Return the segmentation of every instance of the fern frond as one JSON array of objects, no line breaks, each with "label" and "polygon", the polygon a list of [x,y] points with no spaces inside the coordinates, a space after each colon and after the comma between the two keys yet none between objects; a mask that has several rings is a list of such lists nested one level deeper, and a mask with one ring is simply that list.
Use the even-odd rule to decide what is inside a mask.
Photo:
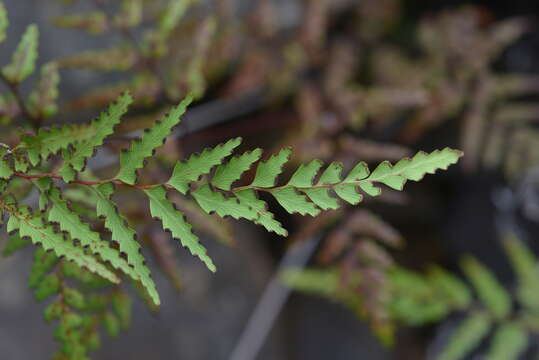
[{"label": "fern frond", "polygon": [[238,157],[234,157],[227,162],[218,166],[212,179],[211,184],[223,190],[230,190],[232,184],[240,178],[242,174],[248,170],[260,157],[262,153],[262,149],[256,149],[252,151],[244,153]]},{"label": "fern frond", "polygon": [[[129,94],[125,93],[120,95],[115,103],[111,104],[106,112],[102,112],[98,118],[92,122],[91,126],[95,128],[95,135],[82,142],[75,145],[73,151],[64,150],[62,156],[64,160],[63,169],[69,167],[76,171],[80,171],[84,169],[87,158],[93,156],[94,152],[97,147],[102,145],[105,138],[113,133],[114,127],[120,122],[121,118],[127,111],[128,106],[133,101]],[[67,172],[72,176],[72,172]],[[70,181],[69,177],[66,181]]]},{"label": "fern frond", "polygon": [[209,214],[214,213],[214,212],[221,217],[230,216],[235,219],[239,219],[243,218],[249,220],[253,220],[257,219],[257,215],[255,211],[244,203],[238,202],[235,198],[226,197],[221,193],[212,190],[208,184],[204,184],[192,192],[191,194],[201,208]]},{"label": "fern frond", "polygon": [[192,227],[185,219],[183,213],[175,209],[172,203],[167,200],[165,187],[159,186],[145,191],[150,201],[150,212],[153,217],[159,219],[162,223],[164,229],[170,231],[173,238],[178,239],[184,247],[187,247],[193,255],[199,257],[202,262],[207,266],[210,271],[215,272],[216,268],[211,258],[207,255],[205,247],[201,245],[197,236],[192,231]]},{"label": "fern frond", "polygon": [[172,175],[167,184],[173,187],[182,194],[186,194],[189,188],[190,183],[198,180],[203,175],[207,175],[212,169],[214,167],[220,164],[224,158],[228,157],[236,147],[240,145],[241,141],[241,138],[234,138],[223,144],[220,144],[211,149],[206,149],[200,154],[193,154],[186,162],[178,162],[175,166]]},{"label": "fern frond", "polygon": [[491,320],[487,314],[482,312],[475,312],[462,322],[450,339],[444,350],[442,352],[438,357],[439,360],[458,360],[463,358],[479,344],[487,334],[491,326]]},{"label": "fern frond", "polygon": [[239,201],[240,206],[244,206],[251,209],[257,213],[256,217],[253,221],[258,224],[261,225],[269,231],[272,232],[272,231],[279,235],[283,236],[287,236],[288,234],[287,230],[283,228],[282,224],[275,220],[273,214],[267,209],[267,205],[264,201],[259,199],[256,194],[252,189],[244,189],[246,190],[235,191],[234,194]]},{"label": "fern frond", "polygon": [[185,112],[187,107],[193,100],[193,96],[187,96],[179,105],[175,107],[166,115],[162,121],[159,121],[149,129],[145,131],[141,139],[132,142],[129,150],[122,152],[120,156],[120,170],[116,178],[128,184],[135,184],[137,177],[136,171],[143,167],[145,159],[153,155],[155,149],[163,145],[167,137],[175,126],[181,121],[181,117]]},{"label": "fern frond", "polygon": [[3,67],[2,72],[7,79],[13,83],[18,83],[22,81],[32,73],[35,69],[35,64],[38,54],[38,40],[39,34],[37,26],[34,24],[30,24],[27,28],[13,55],[11,63]]},{"label": "fern frond", "polygon": [[58,262],[58,258],[53,252],[48,252],[41,247],[38,247],[34,252],[33,263],[30,272],[28,283],[29,288],[34,289],[43,279],[55,266]]},{"label": "fern frond", "polygon": [[282,173],[282,169],[284,165],[289,161],[290,154],[292,153],[292,150],[288,148],[281,150],[278,154],[272,155],[267,161],[263,161],[259,163],[257,168],[255,177],[250,187],[260,187],[267,188],[274,187],[276,183],[277,177]]},{"label": "fern frond", "polygon": [[47,118],[53,115],[57,112],[57,107],[55,102],[59,95],[58,88],[60,81],[60,77],[57,64],[54,62],[50,62],[42,66],[40,78],[38,83],[34,90],[31,93],[29,97],[29,108],[32,115],[36,118]]},{"label": "fern frond", "polygon": [[511,300],[510,296],[502,285],[498,281],[492,272],[473,257],[468,256],[463,258],[461,265],[462,268],[476,290],[479,297],[491,314],[498,319],[503,319],[508,315],[511,309]]},{"label": "fern frond", "polygon": [[126,219],[119,214],[117,209],[111,198],[113,191],[113,185],[109,183],[97,186],[95,190],[97,194],[97,204],[96,209],[98,216],[105,217],[105,227],[111,231],[112,236],[112,240],[117,242],[119,246],[119,250],[127,255],[127,262],[133,266],[133,270],[139,277],[141,282],[147,291],[155,305],[159,305],[160,301],[155,284],[151,276],[149,268],[145,264],[144,256],[140,252],[140,246],[136,239],[136,232],[128,226]]},{"label": "fern frond", "polygon": [[63,234],[55,232],[53,227],[45,222],[41,215],[31,213],[27,206],[23,206],[16,208],[11,203],[10,208],[10,217],[7,224],[7,230],[10,232],[17,230],[22,238],[28,238],[36,245],[40,245],[46,250],[51,250],[59,257],[65,257],[67,260],[87,269],[91,272],[97,274],[114,283],[119,283],[118,277],[92,256],[85,253],[82,248],[77,247],[72,243],[68,241],[64,238]]},{"label": "fern frond", "polygon": [[500,325],[494,334],[492,342],[486,358],[490,360],[515,360],[519,359],[521,354],[525,351],[528,345],[528,332],[521,326],[514,322],[511,322]]},{"label": "fern frond", "polygon": [[518,299],[523,306],[530,309],[539,309],[539,270],[537,264],[537,260],[532,251],[527,248],[514,234],[508,233],[502,239],[502,244],[508,257],[516,276],[518,286],[516,290]]},{"label": "fern frond", "polygon": [[109,262],[116,269],[118,269],[132,277],[135,280],[140,280],[138,275],[121,256],[119,251],[111,247],[109,242],[103,241],[98,233],[91,230],[89,225],[81,220],[78,214],[74,213],[68,206],[67,202],[61,198],[60,190],[49,183],[49,179],[44,178],[40,183],[40,187],[51,203],[51,207],[47,215],[50,222],[59,224],[60,229],[68,233],[73,240],[78,240],[83,247],[88,247],[93,254],[98,254],[103,261]]},{"label": "fern frond", "polygon": [[86,141],[95,135],[95,128],[90,124],[71,124],[60,127],[44,128],[40,128],[35,136],[22,135],[18,147],[25,150],[32,165],[36,165],[41,161],[47,159],[49,156],[57,154],[60,150],[65,149],[74,144]]}]

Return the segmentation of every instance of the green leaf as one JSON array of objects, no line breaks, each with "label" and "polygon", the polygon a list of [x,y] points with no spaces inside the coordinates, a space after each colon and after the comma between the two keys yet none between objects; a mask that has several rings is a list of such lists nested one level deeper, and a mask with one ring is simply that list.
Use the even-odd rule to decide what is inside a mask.
[{"label": "green leaf", "polygon": [[30,24],[27,28],[13,55],[11,63],[3,67],[2,71],[4,76],[12,83],[18,83],[22,81],[32,73],[35,69],[35,64],[38,54],[38,40],[39,34],[37,26],[34,24]]},{"label": "green leaf", "polygon": [[358,193],[356,189],[356,185],[352,184],[339,184],[334,187],[334,189],[335,193],[341,198],[349,203],[353,205],[357,205],[358,204],[362,201],[363,197],[362,195]]},{"label": "green leaf", "polygon": [[447,345],[438,357],[439,360],[455,360],[462,359],[474,349],[482,340],[486,336],[490,329],[491,321],[487,314],[480,312],[476,312],[471,314],[468,318],[463,321],[452,335]]},{"label": "green leaf", "polygon": [[120,323],[118,319],[114,314],[110,312],[106,312],[103,319],[103,325],[107,333],[110,337],[117,337],[120,331]]},{"label": "green leaf", "polygon": [[175,107],[166,115],[162,121],[159,121],[149,129],[145,131],[141,139],[133,141],[128,151],[123,151],[120,156],[120,170],[116,178],[128,184],[135,184],[137,176],[136,170],[143,167],[145,159],[153,155],[155,149],[163,145],[167,137],[175,126],[180,122],[182,116],[185,112],[187,107],[193,100],[192,96],[187,96],[179,105]]},{"label": "green leaf", "polygon": [[119,278],[93,257],[85,253],[81,248],[75,247],[72,243],[65,240],[63,234],[55,232],[53,228],[50,224],[45,224],[42,217],[30,213],[27,207],[19,207],[12,212],[7,225],[8,232],[18,230],[21,238],[30,238],[32,242],[37,245],[39,244],[46,250],[53,250],[57,257],[63,257],[114,283],[119,283]]},{"label": "green leaf", "polygon": [[539,309],[539,270],[536,258],[531,250],[519,239],[512,233],[508,233],[503,236],[502,244],[509,259],[513,269],[515,271],[518,284],[517,293],[518,298],[521,304],[530,309]]},{"label": "green leaf", "polygon": [[314,294],[322,296],[331,297],[339,290],[339,275],[337,271],[325,269],[312,269],[304,270],[291,268],[284,270],[280,276],[281,280],[288,286],[298,291]]},{"label": "green leaf", "polygon": [[42,248],[37,248],[34,253],[34,259],[31,270],[29,278],[29,288],[35,288],[43,279],[54,267],[57,263],[59,259],[53,252],[48,252]]},{"label": "green leaf", "polygon": [[515,360],[519,359],[521,354],[525,351],[528,345],[528,335],[525,329],[521,325],[512,322],[501,325],[495,332],[490,349],[486,358],[490,360]]},{"label": "green leaf", "polygon": [[[2,179],[6,180],[10,179],[14,172],[13,171],[8,161],[5,156],[0,155],[0,179]],[[1,150],[0,153],[1,155]]]},{"label": "green leaf", "polygon": [[430,269],[428,276],[434,287],[438,289],[443,297],[458,309],[464,310],[471,304],[472,298],[470,291],[466,285],[454,275],[439,267],[435,266]]},{"label": "green leaf", "polygon": [[275,186],[276,180],[279,174],[281,174],[283,166],[289,159],[292,149],[282,149],[279,153],[272,156],[266,161],[260,162],[257,168],[255,177],[250,187],[256,187],[269,188]]},{"label": "green leaf", "polygon": [[42,66],[41,71],[41,75],[38,83],[34,90],[31,93],[29,97],[29,108],[32,115],[37,118],[47,118],[56,114],[57,110],[56,100],[57,100],[59,94],[58,89],[60,78],[57,64],[54,62],[50,62]]},{"label": "green leaf", "polygon": [[158,23],[160,32],[166,36],[175,28],[187,10],[196,0],[169,0],[169,3],[164,11]]},{"label": "green leaf", "polygon": [[36,301],[42,301],[51,296],[60,292],[60,280],[56,274],[52,274],[45,277],[42,281],[38,283],[35,289],[34,294]]},{"label": "green leaf", "polygon": [[322,161],[314,159],[310,163],[306,165],[302,164],[300,166],[292,176],[288,182],[288,186],[296,187],[301,188],[307,188],[312,186],[315,177],[322,166]]},{"label": "green leaf", "polygon": [[212,179],[211,184],[216,187],[223,190],[230,190],[233,183],[238,180],[245,171],[249,170],[253,163],[259,159],[262,153],[262,149],[256,149],[250,152],[246,152],[237,157],[234,157],[224,164],[218,166]]},{"label": "green leaf", "polygon": [[462,259],[461,265],[465,273],[470,280],[477,292],[479,297],[489,311],[495,318],[500,319],[505,318],[510,313],[511,307],[511,300],[510,296],[502,285],[498,281],[488,268],[487,268],[474,258],[468,256]]},{"label": "green leaf", "polygon": [[113,309],[119,320],[120,325],[124,330],[128,329],[131,321],[132,306],[131,297],[125,293],[121,291],[115,291],[112,296],[112,305]]},{"label": "green leaf", "polygon": [[8,241],[2,253],[6,256],[12,255],[14,253],[18,250],[31,243],[30,239],[26,237],[24,238],[20,237],[17,233],[10,235]]},{"label": "green leaf", "polygon": [[85,166],[86,159],[93,156],[95,149],[103,144],[104,139],[113,133],[115,126],[120,122],[121,118],[127,111],[129,104],[133,101],[130,95],[125,93],[120,95],[115,103],[111,104],[106,112],[102,112],[98,118],[92,122],[91,126],[95,128],[95,134],[86,140],[75,145],[74,151],[63,151],[64,167],[70,167],[76,171],[81,171]]},{"label": "green leaf", "polygon": [[244,189],[246,190],[235,191],[234,193],[240,202],[240,204],[245,206],[253,210],[258,214],[257,218],[253,220],[256,223],[265,227],[268,231],[277,233],[282,236],[287,236],[288,234],[287,230],[283,228],[281,224],[276,220],[274,218],[273,214],[267,210],[267,204],[263,201],[257,198],[256,193],[251,189]]},{"label": "green leaf", "polygon": [[234,138],[223,144],[218,145],[212,149],[206,149],[200,154],[194,154],[185,162],[178,162],[175,166],[172,176],[167,183],[173,187],[182,194],[186,194],[189,188],[190,183],[198,180],[202,175],[206,175],[210,172],[212,168],[220,164],[223,160],[225,158],[230,155],[235,148],[241,144],[241,138]]},{"label": "green leaf", "polygon": [[105,227],[111,231],[112,235],[112,240],[118,243],[120,251],[127,255],[127,262],[132,266],[134,271],[139,277],[141,282],[147,291],[155,305],[159,305],[160,301],[155,284],[151,276],[149,268],[145,264],[144,256],[140,252],[141,247],[136,239],[136,232],[128,226],[127,220],[119,214],[117,209],[111,198],[114,189],[112,184],[108,183],[97,186],[95,189],[98,196],[96,209],[98,216],[105,217]]},{"label": "green leaf", "polygon": [[83,310],[85,307],[85,298],[83,294],[77,290],[73,288],[71,288],[67,287],[63,289],[63,297],[66,304],[74,308],[79,310]]},{"label": "green leaf", "polygon": [[150,201],[150,212],[152,216],[159,219],[162,223],[164,229],[170,231],[173,238],[178,239],[184,247],[188,248],[192,255],[199,257],[202,262],[207,266],[210,271],[215,272],[216,268],[211,259],[206,253],[205,247],[201,245],[197,236],[192,232],[191,225],[185,220],[184,215],[173,207],[172,203],[167,200],[165,187],[159,186],[151,189],[144,190],[148,196]]},{"label": "green leaf", "polygon": [[4,41],[6,37],[6,30],[9,24],[7,13],[4,6],[3,2],[0,2],[0,43]]},{"label": "green leaf", "polygon": [[291,214],[296,213],[303,215],[308,214],[312,216],[317,216],[321,211],[303,195],[298,193],[292,188],[287,187],[280,189],[271,191],[271,193],[279,203],[285,210]]},{"label": "green leaf", "polygon": [[216,192],[211,190],[208,184],[204,184],[194,191],[191,194],[202,209],[209,214],[214,212],[221,217],[230,216],[235,219],[239,219],[243,218],[254,221],[258,218],[257,213],[248,206],[243,203],[238,202],[235,198],[225,198],[222,193]]},{"label": "green leaf", "polygon": [[447,169],[448,166],[457,162],[462,155],[460,151],[447,148],[442,150],[436,150],[429,154],[422,152],[418,152],[412,159],[406,158],[401,160],[393,166],[389,162],[385,161],[381,163],[377,167],[366,180],[373,182],[379,182],[384,184],[391,188],[398,190],[402,190],[404,185],[407,180],[420,181],[426,173],[434,174],[437,169]]},{"label": "green leaf", "polygon": [[109,262],[116,269],[118,269],[130,276],[135,280],[139,280],[138,275],[121,256],[119,251],[111,247],[109,242],[102,240],[99,233],[91,230],[89,225],[81,220],[78,214],[71,211],[68,206],[66,201],[61,198],[59,189],[55,187],[51,187],[47,194],[52,204],[48,214],[49,222],[58,223],[61,230],[68,232],[73,240],[78,240],[83,247],[88,247],[93,254],[98,254],[102,260]]},{"label": "green leaf", "polygon": [[66,149],[71,145],[86,141],[95,135],[95,129],[89,124],[73,124],[71,125],[65,125],[61,127],[44,128],[40,128],[35,136],[22,135],[20,143],[18,147],[26,150],[31,163],[35,166],[42,160],[46,159],[51,155],[55,155],[60,149]]}]

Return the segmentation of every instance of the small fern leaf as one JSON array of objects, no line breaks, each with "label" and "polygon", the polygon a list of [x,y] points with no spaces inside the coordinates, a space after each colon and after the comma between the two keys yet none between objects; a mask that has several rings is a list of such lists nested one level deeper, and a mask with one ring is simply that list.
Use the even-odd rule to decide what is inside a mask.
[{"label": "small fern leaf", "polygon": [[150,212],[153,217],[159,219],[162,223],[164,229],[169,230],[174,238],[179,240],[183,246],[189,249],[192,255],[199,257],[202,262],[207,266],[210,271],[215,272],[216,270],[214,263],[207,254],[204,246],[200,244],[198,237],[192,231],[191,226],[185,219],[183,213],[175,209],[172,203],[167,200],[165,187],[159,186],[145,191],[150,201]]},{"label": "small fern leaf", "polygon": [[320,160],[314,159],[308,165],[301,164],[292,176],[289,181],[287,185],[290,186],[300,188],[307,188],[312,186],[314,178],[315,178],[323,164]]},{"label": "small fern leaf", "polygon": [[256,149],[250,152],[246,152],[237,157],[234,157],[224,164],[218,166],[212,179],[211,184],[216,187],[223,190],[230,190],[232,184],[240,178],[243,173],[250,169],[253,163],[257,161],[262,154],[262,149]]},{"label": "small fern leaf", "polygon": [[363,200],[363,196],[356,191],[356,185],[352,184],[339,184],[334,187],[335,193],[342,199],[349,203],[353,205],[357,205]]},{"label": "small fern leaf", "polygon": [[4,41],[6,37],[6,31],[9,24],[7,13],[4,6],[3,2],[0,2],[0,43]]},{"label": "small fern leaf", "polygon": [[[119,251],[111,247],[109,242],[103,241],[98,233],[91,230],[89,225],[83,222],[78,215],[69,209],[66,201],[61,198],[59,189],[51,186],[47,193],[47,195],[52,204],[48,214],[48,221],[59,224],[60,229],[68,233],[74,240],[78,240],[83,247],[88,247],[93,254],[98,254],[103,261],[108,261],[116,269],[120,270],[131,277],[135,280],[139,280],[138,275],[121,256]],[[42,181],[41,186],[43,192],[44,185]]]},{"label": "small fern leaf", "polygon": [[145,131],[141,139],[134,140],[131,145],[128,151],[123,151],[120,156],[120,170],[116,178],[128,184],[135,184],[137,177],[137,170],[143,167],[145,159],[149,157],[154,153],[155,149],[163,145],[167,137],[175,126],[181,121],[181,116],[185,113],[186,109],[193,100],[193,96],[187,96],[179,105],[175,107],[166,115],[162,121],[158,121],[155,125]]},{"label": "small fern leaf", "polygon": [[320,211],[314,204],[307,199],[305,195],[297,193],[295,189],[288,187],[286,187],[271,191],[271,193],[282,207],[291,214],[296,213],[303,215],[308,214],[312,216],[319,215]]},{"label": "small fern leaf", "polygon": [[55,232],[52,225],[45,223],[42,217],[31,213],[27,207],[20,207],[12,212],[7,225],[8,232],[18,230],[21,238],[28,238],[36,245],[40,245],[46,250],[53,250],[57,257],[65,257],[65,259],[87,269],[91,272],[96,274],[114,283],[119,283],[119,278],[93,257],[85,253],[83,249],[75,246],[64,238],[63,234]]},{"label": "small fern leaf", "polygon": [[472,301],[472,295],[469,289],[459,278],[440,267],[436,266],[431,268],[428,275],[429,279],[433,285],[455,308],[463,310],[469,307]]},{"label": "small fern leaf", "polygon": [[97,202],[96,209],[98,216],[105,217],[105,227],[111,231],[112,236],[112,240],[118,243],[120,251],[126,254],[128,263],[133,266],[133,270],[137,273],[143,286],[144,286],[155,305],[160,305],[160,299],[154,282],[151,276],[149,268],[145,264],[144,256],[140,252],[141,247],[136,239],[136,232],[128,226],[127,220],[119,214],[117,209],[111,198],[113,191],[113,185],[108,183],[97,186],[95,189],[97,194]]},{"label": "small fern leaf", "polygon": [[517,295],[520,302],[524,307],[535,310],[539,309],[539,270],[537,266],[537,260],[532,251],[518,238],[513,233],[507,233],[502,240],[502,244],[509,259],[518,282]]},{"label": "small fern leaf", "polygon": [[28,284],[29,288],[34,289],[45,277],[55,266],[58,262],[58,257],[52,252],[48,252],[41,247],[39,247],[35,250],[34,254],[32,266],[30,272]]},{"label": "small fern leaf", "polygon": [[[343,168],[342,164],[333,162],[325,169],[316,185],[319,187],[303,191],[309,198],[313,202],[320,208],[324,210],[335,209],[339,208],[339,202],[329,194],[329,188],[323,186],[329,185],[333,185],[341,182],[341,173]],[[353,192],[355,193],[355,188]]]},{"label": "small fern leaf", "polygon": [[32,73],[35,69],[35,64],[38,54],[38,40],[39,34],[37,26],[34,24],[30,24],[27,28],[13,55],[11,63],[3,67],[2,71],[4,76],[12,83],[18,83],[22,81]]},{"label": "small fern leaf", "polygon": [[494,334],[493,340],[486,359],[493,360],[515,360],[520,359],[520,355],[525,351],[528,345],[528,335],[525,329],[520,325],[513,322],[501,324]]},{"label": "small fern leaf", "polygon": [[230,216],[237,220],[242,218],[253,221],[258,218],[257,213],[250,207],[234,198],[227,198],[221,193],[212,191],[208,184],[204,184],[194,191],[191,194],[201,208],[208,214],[215,213],[221,217]]},{"label": "small fern leaf", "polygon": [[491,271],[474,258],[468,256],[468,257],[463,258],[461,265],[464,271],[476,290],[479,297],[491,314],[497,319],[503,319],[510,313],[511,307],[511,298],[505,289],[502,284],[500,284]]},{"label": "small fern leaf", "polygon": [[91,123],[91,126],[95,128],[95,134],[87,140],[77,144],[74,147],[74,151],[63,151],[64,167],[70,166],[74,171],[80,171],[84,169],[87,158],[93,156],[95,149],[103,144],[104,139],[113,133],[115,126],[120,122],[121,118],[127,111],[129,105],[132,101],[131,95],[124,93],[118,97],[116,101],[110,105],[107,111],[101,113],[99,117]]},{"label": "small fern leaf", "polygon": [[59,150],[66,149],[71,145],[86,141],[95,136],[95,129],[89,125],[84,125],[75,124],[59,127],[54,127],[48,129],[40,128],[35,136],[22,135],[20,143],[18,147],[26,150],[29,159],[32,165],[37,165],[41,160],[45,160],[48,156],[57,154]]},{"label": "small fern leaf", "polygon": [[257,198],[256,193],[251,189],[244,189],[246,190],[235,191],[234,193],[240,202],[240,204],[245,206],[255,211],[258,215],[254,222],[261,225],[269,231],[274,232],[282,236],[287,236],[288,234],[287,230],[282,227],[281,223],[274,219],[273,214],[267,210],[267,204],[263,201]]},{"label": "small fern leaf", "polygon": [[14,173],[9,163],[5,157],[5,156],[6,155],[2,156],[2,152],[0,150],[0,179],[8,180],[13,174]]},{"label": "small fern leaf", "polygon": [[59,93],[58,88],[60,81],[60,77],[57,63],[53,62],[49,62],[42,66],[40,78],[38,84],[29,96],[29,105],[30,113],[36,118],[40,118],[44,119],[53,116],[57,111],[56,99],[58,98]]},{"label": "small fern leaf", "polygon": [[292,149],[282,149],[279,153],[272,156],[266,161],[260,162],[257,168],[255,177],[250,187],[254,187],[269,188],[275,186],[276,180],[279,174],[281,174],[283,166],[289,159]]},{"label": "small fern leaf", "polygon": [[463,321],[452,335],[447,345],[438,357],[439,360],[457,360],[462,359],[472,351],[482,341],[489,331],[491,326],[491,320],[487,314],[482,312],[475,312]]},{"label": "small fern leaf", "polygon": [[389,162],[385,161],[379,164],[366,180],[373,182],[377,182],[382,183],[396,190],[402,190],[404,185],[407,180],[419,181],[423,178],[425,174],[432,174],[439,169],[447,169],[450,164],[455,164],[462,155],[460,151],[447,148],[440,150],[435,150],[429,154],[422,152],[418,152],[412,159],[406,158],[401,160],[393,166]]},{"label": "small fern leaf", "polygon": [[193,154],[186,162],[178,162],[175,166],[173,173],[167,184],[173,187],[182,194],[186,194],[189,188],[190,183],[198,180],[202,175],[206,175],[210,172],[212,168],[222,163],[223,159],[229,156],[236,147],[240,145],[241,141],[241,138],[234,138],[223,144],[220,144],[211,149],[206,149],[200,154]]}]

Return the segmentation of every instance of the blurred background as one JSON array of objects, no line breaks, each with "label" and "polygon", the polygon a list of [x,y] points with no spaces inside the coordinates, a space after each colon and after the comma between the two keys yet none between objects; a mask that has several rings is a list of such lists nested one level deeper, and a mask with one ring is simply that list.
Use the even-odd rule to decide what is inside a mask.
[{"label": "blurred background", "polygon": [[[271,154],[283,147],[293,146],[296,164],[316,158],[348,164],[361,160],[374,164],[448,146],[466,152],[458,165],[406,187],[404,192],[385,191],[383,196],[313,218],[291,217],[266,198],[291,235],[286,239],[242,221],[208,219],[188,201],[175,199],[188,216],[219,269],[214,276],[148,221],[138,221],[163,304],[158,312],[149,311],[143,301],[137,299],[130,330],[118,338],[105,340],[95,359],[291,359],[436,359],[436,354],[463,315],[443,312],[422,321],[394,325],[387,308],[386,271],[396,264],[418,272],[435,263],[460,277],[459,258],[469,253],[489,268],[512,295],[515,284],[513,271],[499,238],[510,232],[536,253],[539,215],[539,135],[536,124],[539,119],[539,2],[530,0],[496,1],[298,0],[125,1],[107,0],[6,0],[11,25],[0,55],[0,63],[7,63],[27,24],[36,23],[40,28],[39,64],[55,61],[61,70],[60,113],[45,124],[90,120],[123,90],[129,88],[137,103],[116,140],[89,165],[97,172],[107,173],[116,159],[110,155],[124,145],[120,139],[149,125],[190,90],[199,96],[164,151],[158,152],[159,162],[148,167],[153,179],[162,179],[175,160],[238,135],[244,138],[244,148],[261,147]],[[26,286],[32,255],[30,248],[0,260],[0,351],[4,360],[47,359],[55,347],[50,326],[42,321],[43,304],[36,304]],[[291,291],[279,282],[282,266],[333,268],[345,279],[351,268],[369,280],[355,292],[363,301],[357,312],[337,295],[319,296],[303,291]],[[141,219],[140,203],[127,197],[121,201],[131,219]],[[522,358],[530,358],[537,349],[537,339],[532,336]],[[0,115],[16,111],[5,98],[0,105]],[[176,7],[186,6],[178,20],[165,17]],[[468,358],[479,358],[481,345]],[[367,262],[357,254],[370,255]]]}]

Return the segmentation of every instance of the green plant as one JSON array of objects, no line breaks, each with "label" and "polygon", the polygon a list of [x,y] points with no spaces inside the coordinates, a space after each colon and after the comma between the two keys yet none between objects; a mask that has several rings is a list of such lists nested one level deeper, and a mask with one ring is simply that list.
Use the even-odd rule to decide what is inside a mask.
[{"label": "green plant", "polygon": [[[392,266],[387,269],[387,294],[383,305],[392,323],[405,326],[420,326],[432,323],[437,323],[455,313],[460,313],[462,319],[447,340],[445,345],[436,356],[437,359],[450,360],[462,359],[477,349],[480,344],[492,334],[486,353],[487,359],[518,359],[520,355],[526,351],[530,343],[529,339],[537,333],[539,301],[537,285],[539,281],[538,261],[532,252],[514,234],[506,234],[502,239],[502,244],[515,274],[516,286],[513,296],[497,279],[493,272],[473,257],[467,256],[462,258],[461,267],[469,283],[465,283],[452,273],[437,266],[432,266],[423,274],[397,266]],[[358,286],[368,279],[357,269],[343,284],[341,270],[334,268],[327,269],[287,270],[283,275],[283,280],[297,290],[320,295],[343,304],[360,314],[367,295],[358,290]]]},{"label": "green plant", "polygon": [[[47,128],[42,127],[43,121],[56,114],[59,77],[57,63],[43,65],[40,80],[26,100],[19,91],[19,86],[34,70],[37,57],[38,29],[30,24],[13,55],[12,62],[3,68],[0,77],[11,92],[3,99],[15,102],[17,111],[11,114],[4,113],[6,123],[17,117],[27,121],[31,128],[18,136],[12,137],[0,148],[1,210],[8,217],[6,227],[12,235],[5,249],[6,254],[12,253],[29,242],[37,246],[29,282],[37,301],[53,298],[45,310],[46,321],[59,320],[54,335],[61,345],[55,359],[86,359],[88,352],[99,347],[99,328],[103,327],[111,337],[129,326],[131,300],[120,283],[128,278],[153,307],[160,304],[159,295],[128,218],[121,214],[113,197],[124,191],[137,191],[147,199],[150,216],[159,220],[163,229],[201,260],[210,271],[216,271],[216,266],[181,211],[167,197],[169,193],[191,198],[204,213],[248,220],[284,237],[288,234],[257,193],[268,192],[288,213],[315,216],[324,210],[336,209],[341,206],[339,199],[354,205],[361,203],[364,194],[377,197],[381,192],[380,184],[400,191],[408,180],[419,181],[423,176],[455,164],[462,153],[448,148],[427,153],[420,152],[411,158],[405,158],[392,165],[384,160],[371,173],[366,163],[358,162],[343,175],[343,165],[335,161],[325,167],[319,159],[300,165],[285,184],[276,181],[293,152],[287,148],[263,160],[261,148],[237,154],[242,138],[233,139],[176,162],[168,180],[160,182],[143,182],[137,177],[147,161],[153,161],[155,151],[163,145],[195,96],[189,95],[143,133],[140,139],[135,139],[120,153],[118,171],[109,177],[99,177],[87,166],[87,160],[103,147],[106,139],[113,134],[134,99],[125,92],[92,122]],[[0,9],[0,40],[5,37],[7,19],[3,5]],[[38,194],[39,210],[30,208],[32,192]],[[164,17],[160,25],[167,29],[171,26]],[[254,172],[249,181],[245,175],[252,167]],[[80,20],[71,18],[71,25]],[[99,23],[101,17],[92,17]]]}]

